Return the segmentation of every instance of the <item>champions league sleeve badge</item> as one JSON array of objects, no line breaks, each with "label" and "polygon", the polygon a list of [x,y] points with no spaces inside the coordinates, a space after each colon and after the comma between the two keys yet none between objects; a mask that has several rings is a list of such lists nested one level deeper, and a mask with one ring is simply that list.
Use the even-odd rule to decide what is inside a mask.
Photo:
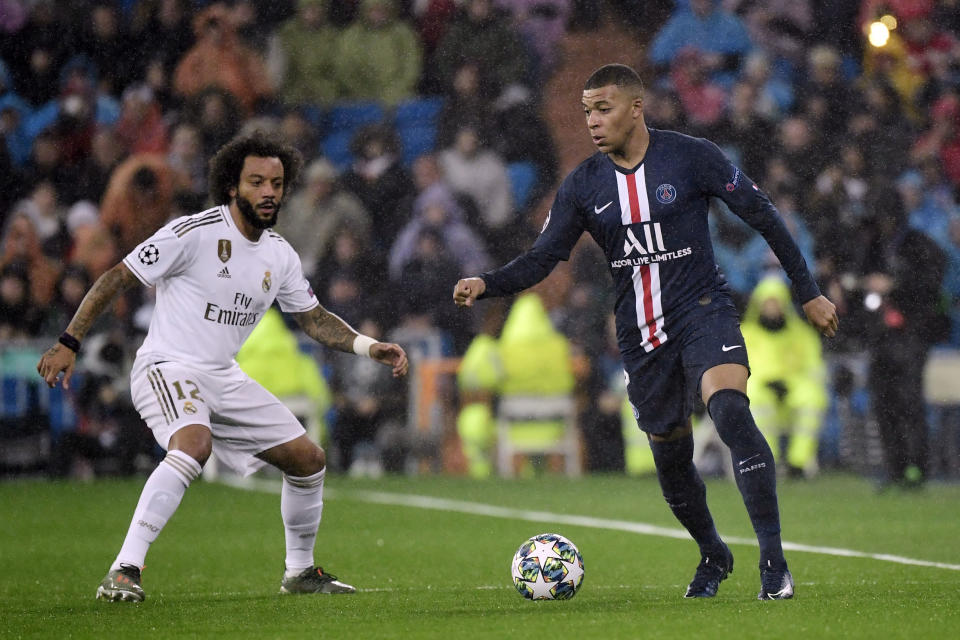
[{"label": "champions league sleeve badge", "polygon": [[148,266],[156,263],[159,258],[159,251],[155,244],[148,244],[141,248],[138,254],[138,258],[141,263]]}]

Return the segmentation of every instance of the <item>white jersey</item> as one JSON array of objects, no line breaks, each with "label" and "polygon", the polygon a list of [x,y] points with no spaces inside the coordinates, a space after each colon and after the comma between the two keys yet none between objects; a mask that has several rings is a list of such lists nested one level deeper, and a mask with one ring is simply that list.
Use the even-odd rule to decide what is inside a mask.
[{"label": "white jersey", "polygon": [[235,355],[276,298],[282,311],[292,313],[308,311],[319,304],[303,274],[299,257],[290,245],[273,230],[265,230],[258,242],[249,241],[236,227],[226,205],[173,220],[132,250],[122,261],[144,285],[156,287],[156,305],[145,341],[137,352],[138,359],[147,358],[154,362],[171,360],[210,371],[235,367]]}]

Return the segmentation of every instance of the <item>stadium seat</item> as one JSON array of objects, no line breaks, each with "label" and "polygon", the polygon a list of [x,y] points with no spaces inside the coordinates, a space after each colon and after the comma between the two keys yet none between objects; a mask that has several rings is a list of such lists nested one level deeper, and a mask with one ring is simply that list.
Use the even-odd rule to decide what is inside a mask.
[{"label": "stadium seat", "polygon": [[435,146],[436,134],[435,127],[431,124],[425,125],[414,125],[402,127],[398,127],[398,132],[402,146],[402,160],[405,165],[409,166],[420,156],[433,150]]},{"label": "stadium seat", "polygon": [[[514,472],[513,459],[515,454],[532,455],[559,455],[563,457],[565,473],[570,476],[578,476],[581,472],[579,460],[579,444],[577,435],[575,402],[570,394],[552,396],[534,395],[505,395],[500,398],[497,409],[497,470],[502,477],[511,477]],[[514,428],[532,421],[558,421],[562,426],[560,437],[552,440],[540,436],[520,438],[513,432]]]},{"label": "stadium seat", "polygon": [[382,122],[385,116],[384,109],[380,103],[369,101],[359,101],[357,102],[342,102],[334,104],[327,113],[326,122],[328,129],[332,135],[341,132],[352,132],[362,126]]},{"label": "stadium seat", "polygon": [[340,171],[347,169],[353,161],[353,157],[350,148],[350,142],[353,135],[353,131],[335,130],[322,140],[320,145],[322,154]]},{"label": "stadium seat", "polygon": [[536,166],[529,162],[514,162],[508,164],[507,170],[511,185],[511,189],[515,208],[522,211],[527,205],[538,176]]},{"label": "stadium seat", "polygon": [[321,134],[326,131],[326,120],[324,110],[320,105],[305,105],[300,108],[300,112],[305,120],[313,127],[317,134]]},{"label": "stadium seat", "polygon": [[443,97],[425,97],[404,101],[397,105],[394,118],[396,126],[400,130],[410,127],[416,127],[435,124],[436,118],[443,106]]}]

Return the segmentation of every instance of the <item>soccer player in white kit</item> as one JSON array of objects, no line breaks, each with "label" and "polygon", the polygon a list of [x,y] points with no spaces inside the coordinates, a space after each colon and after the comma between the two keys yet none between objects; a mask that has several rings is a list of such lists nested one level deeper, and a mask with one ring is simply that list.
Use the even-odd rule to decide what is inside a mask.
[{"label": "soccer player in white kit", "polygon": [[189,484],[196,478],[213,450],[220,461],[244,476],[269,463],[282,471],[281,514],[285,529],[286,557],[281,593],[353,593],[356,589],[315,565],[313,556],[316,533],[321,517],[326,453],[309,439],[297,419],[280,401],[244,373],[234,360],[237,352],[274,300],[294,317],[307,335],[328,347],[369,357],[391,367],[396,377],[407,374],[408,358],[400,346],[363,336],[319,304],[302,273],[298,255],[279,235],[272,231],[287,187],[294,182],[302,161],[297,151],[260,131],[228,142],[212,159],[210,174],[211,195],[219,206],[168,222],[93,284],[59,341],[42,356],[37,370],[51,387],[60,380],[68,388],[80,343],[94,321],[121,292],[137,284],[156,287],[156,308],[131,374],[133,403],[167,454],[147,480],[119,554],[97,590],[97,598],[138,602],[144,599],[140,573],[149,547],[175,512]]}]

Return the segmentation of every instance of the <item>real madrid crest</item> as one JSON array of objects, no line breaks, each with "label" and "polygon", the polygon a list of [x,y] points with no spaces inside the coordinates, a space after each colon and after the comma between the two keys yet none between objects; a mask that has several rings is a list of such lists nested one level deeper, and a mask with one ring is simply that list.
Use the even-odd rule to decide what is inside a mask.
[{"label": "real madrid crest", "polygon": [[231,240],[227,239],[218,239],[218,256],[222,263],[226,263],[230,259],[232,252],[232,247]]},{"label": "real madrid crest", "polygon": [[272,283],[271,278],[271,272],[266,270],[264,278],[262,282],[262,288],[264,292],[269,292]]},{"label": "real madrid crest", "polygon": [[195,405],[188,401],[183,404],[183,410],[185,414],[192,415],[197,413],[197,409]]}]

